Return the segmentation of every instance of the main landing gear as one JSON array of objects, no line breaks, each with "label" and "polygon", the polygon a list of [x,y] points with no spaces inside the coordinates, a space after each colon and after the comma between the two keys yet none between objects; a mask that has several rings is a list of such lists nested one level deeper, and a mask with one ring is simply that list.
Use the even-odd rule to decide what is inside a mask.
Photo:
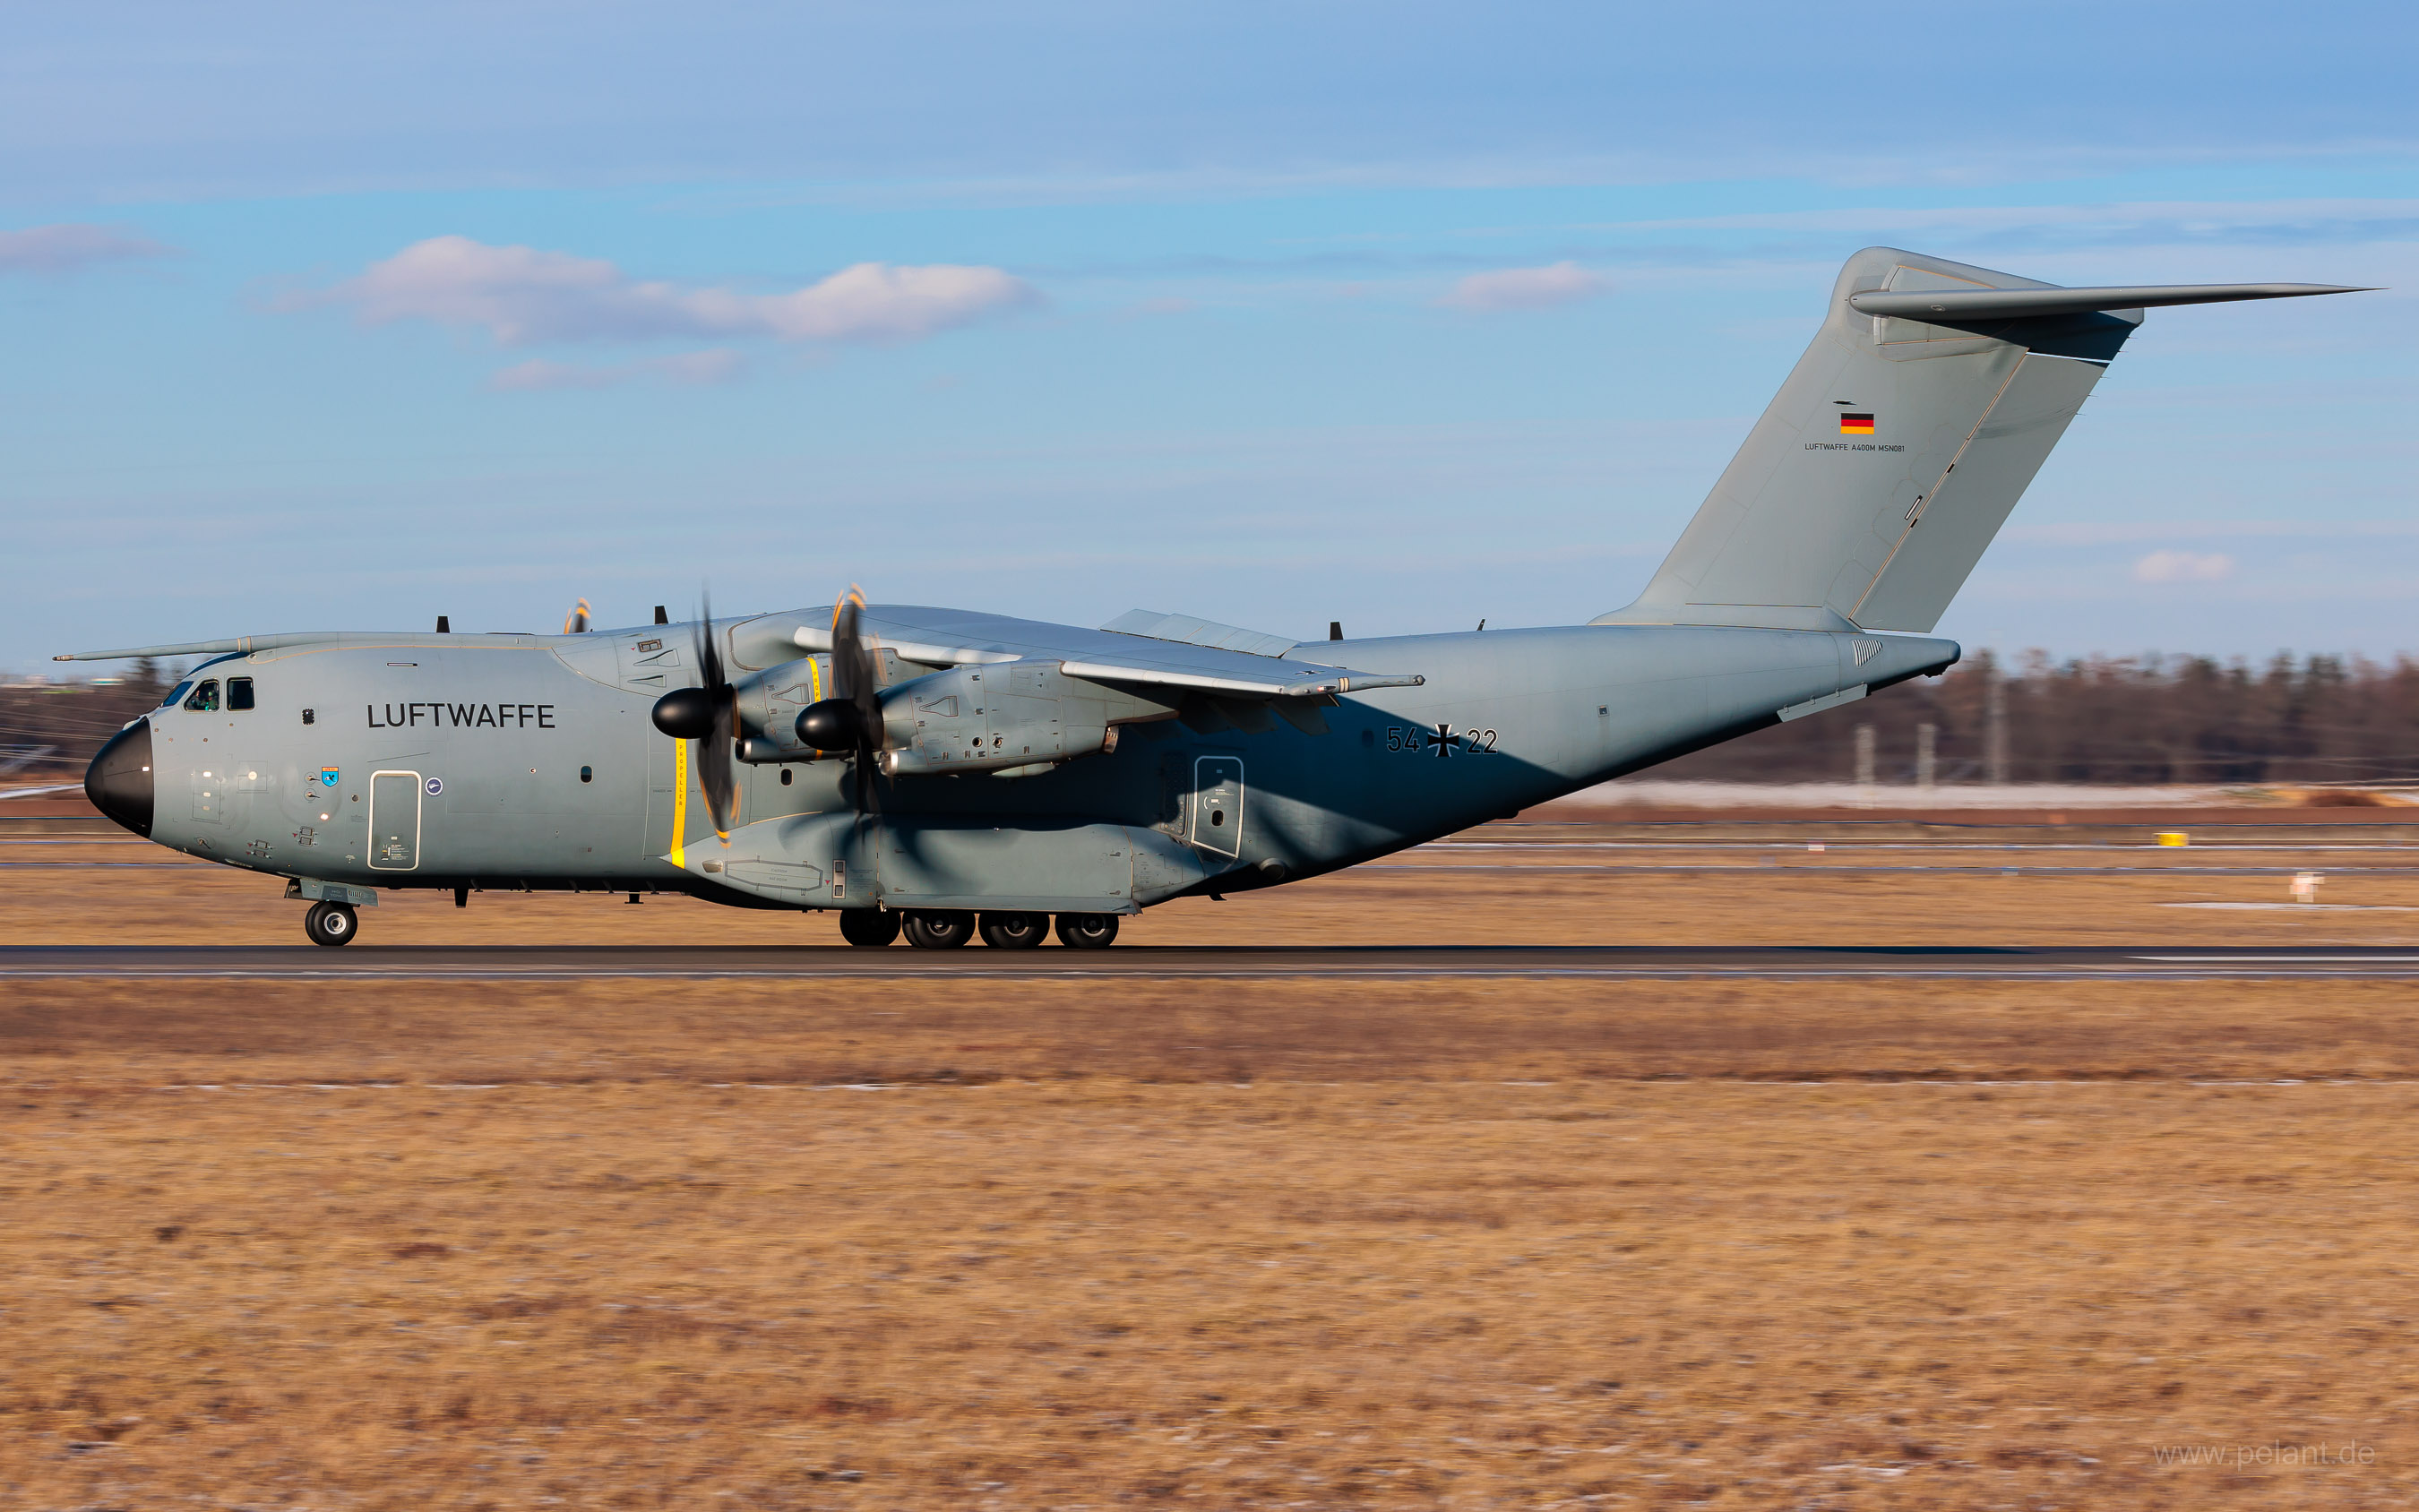
[{"label": "main landing gear", "polygon": [[1077,949],[1106,949],[1115,941],[1118,929],[1118,916],[1107,914],[1061,914],[1056,917],[1055,932],[1062,946]]},{"label": "main landing gear", "polygon": [[978,930],[986,945],[997,949],[1022,949],[1038,948],[1044,942],[1049,931],[1049,919],[1046,915],[1027,912],[987,912],[980,915]]},{"label": "main landing gear", "polygon": [[[1005,949],[1038,949],[1053,930],[1050,916],[1036,912],[994,911],[978,915],[963,910],[889,910],[855,909],[840,911],[840,925],[843,939],[853,946],[885,948],[903,933],[911,947],[927,949],[962,949],[978,933],[988,947]],[[1076,949],[1104,949],[1115,941],[1119,923],[1116,915],[1062,913],[1055,918],[1055,933],[1062,946]]]},{"label": "main landing gear", "polygon": [[975,916],[967,912],[949,910],[909,910],[904,912],[902,925],[905,937],[913,948],[928,949],[957,949],[968,943],[974,932]]},{"label": "main landing gear", "polygon": [[305,914],[304,925],[307,935],[315,944],[325,947],[339,947],[351,943],[358,932],[357,915],[353,907],[346,903],[321,902],[314,904]]},{"label": "main landing gear", "polygon": [[850,945],[859,947],[887,947],[899,937],[901,926],[901,915],[892,911],[874,909],[852,909],[840,912],[840,927],[843,939]]}]

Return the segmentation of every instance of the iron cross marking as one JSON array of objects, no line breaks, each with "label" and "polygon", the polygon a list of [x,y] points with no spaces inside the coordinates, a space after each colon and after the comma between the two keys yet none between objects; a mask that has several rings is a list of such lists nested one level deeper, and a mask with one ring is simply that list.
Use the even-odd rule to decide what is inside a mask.
[{"label": "iron cross marking", "polygon": [[1437,727],[1436,733],[1428,737],[1430,748],[1438,759],[1446,759],[1455,754],[1456,736],[1449,723],[1440,723]]}]

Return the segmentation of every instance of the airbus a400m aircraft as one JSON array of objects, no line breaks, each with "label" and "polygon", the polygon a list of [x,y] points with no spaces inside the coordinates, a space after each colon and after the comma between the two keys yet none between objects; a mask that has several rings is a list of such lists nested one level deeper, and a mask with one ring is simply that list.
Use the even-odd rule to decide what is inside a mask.
[{"label": "airbus a400m aircraft", "polygon": [[1177,897],[1260,888],[1348,867],[1766,726],[1817,713],[1955,663],[1961,648],[1929,633],[2146,308],[2351,291],[2312,284],[2064,288],[1891,248],[1849,258],[1818,333],[1641,597],[1583,625],[1302,643],[1184,615],[1136,610],[1095,630],[949,609],[862,604],[689,624],[542,635],[291,633],[79,654],[59,660],[208,656],[158,708],[115,735],[91,764],[85,788],[103,814],[165,846],[282,880],[322,946],[354,939],[359,909],[396,887],[682,893],[740,907],[835,911],[849,943],[1023,946],[1105,947],[1124,916]]}]

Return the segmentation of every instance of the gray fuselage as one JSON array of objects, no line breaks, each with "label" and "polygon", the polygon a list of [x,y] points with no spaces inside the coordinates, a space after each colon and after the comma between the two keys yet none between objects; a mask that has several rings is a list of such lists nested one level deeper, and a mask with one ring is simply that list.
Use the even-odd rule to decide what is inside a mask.
[{"label": "gray fuselage", "polygon": [[[1940,639],[1725,627],[1604,625],[1314,643],[1322,658],[1419,671],[1425,684],[1348,695],[1320,708],[1324,733],[1277,718],[1173,717],[1122,726],[1115,747],[1015,780],[977,773],[884,779],[875,818],[856,817],[853,761],[739,765],[734,851],[716,842],[686,750],[649,723],[667,679],[635,665],[642,643],[688,644],[686,625],[562,636],[399,636],[381,643],[289,646],[216,660],[193,679],[252,680],[250,709],[162,707],[150,714],[152,839],[176,850],[266,873],[372,887],[676,890],[746,906],[1067,905],[1068,887],[1019,877],[1019,837],[1106,835],[1118,880],[1078,888],[1095,906],[1124,912],[1182,893],[1263,887],[1376,857],[1772,723],[1784,713],[1949,666],[1959,648]],[[972,879],[938,888],[908,880],[922,855],[915,836],[986,836],[988,860],[953,862]],[[730,853],[813,878],[797,886],[744,885],[712,857]]]}]

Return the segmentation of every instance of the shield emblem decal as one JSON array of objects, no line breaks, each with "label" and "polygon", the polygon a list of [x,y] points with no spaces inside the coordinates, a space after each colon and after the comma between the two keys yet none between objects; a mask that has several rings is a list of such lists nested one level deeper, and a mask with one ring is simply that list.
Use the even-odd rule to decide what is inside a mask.
[{"label": "shield emblem decal", "polygon": [[340,769],[335,767],[322,767],[319,773],[319,779],[323,786],[331,789],[337,785],[340,779]]}]

